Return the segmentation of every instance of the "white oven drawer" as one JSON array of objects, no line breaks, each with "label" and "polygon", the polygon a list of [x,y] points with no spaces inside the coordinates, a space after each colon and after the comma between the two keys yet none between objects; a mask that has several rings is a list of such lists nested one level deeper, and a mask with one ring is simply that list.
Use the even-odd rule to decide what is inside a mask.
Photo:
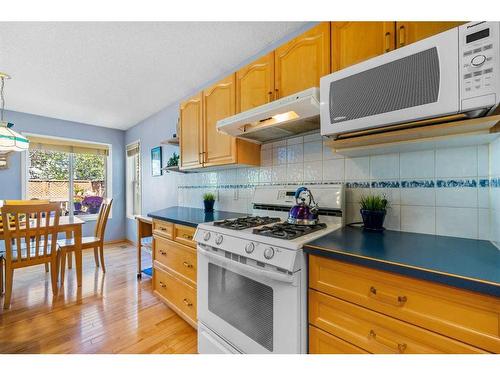
[{"label": "white oven drawer", "polygon": [[215,334],[202,324],[198,322],[198,354],[241,354],[237,349],[233,347]]}]

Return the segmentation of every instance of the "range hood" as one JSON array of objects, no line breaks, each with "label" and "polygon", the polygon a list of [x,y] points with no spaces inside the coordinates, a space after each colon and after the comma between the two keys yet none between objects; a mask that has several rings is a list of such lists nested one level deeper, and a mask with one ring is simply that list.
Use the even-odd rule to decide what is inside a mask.
[{"label": "range hood", "polygon": [[320,128],[319,113],[320,104],[319,97],[319,89],[314,87],[252,109],[218,121],[217,126],[218,131],[229,135],[247,140],[256,143],[262,143],[285,138],[318,129]]}]

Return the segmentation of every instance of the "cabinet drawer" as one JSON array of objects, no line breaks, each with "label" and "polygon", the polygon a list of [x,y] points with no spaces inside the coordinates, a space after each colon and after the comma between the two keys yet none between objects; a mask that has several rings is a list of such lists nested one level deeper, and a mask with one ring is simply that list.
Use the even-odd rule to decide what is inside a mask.
[{"label": "cabinet drawer", "polygon": [[158,235],[171,239],[173,238],[173,230],[174,226],[173,223],[171,223],[159,220],[154,219],[153,222],[153,233],[157,235]]},{"label": "cabinet drawer", "polygon": [[184,281],[196,286],[197,274],[197,255],[196,250],[170,240],[164,239],[159,237],[155,237],[155,251],[154,258],[156,262],[167,268],[177,277]]},{"label": "cabinet drawer", "polygon": [[463,353],[485,353],[484,351],[461,342],[375,312],[310,289],[309,294],[309,320],[311,324],[371,353],[383,354],[398,353],[404,354]]},{"label": "cabinet drawer", "polygon": [[155,266],[154,271],[154,289],[167,303],[171,307],[178,313],[192,323],[196,325],[197,317],[197,310],[196,289],[183,282],[167,272]]},{"label": "cabinet drawer", "polygon": [[500,299],[455,288],[359,266],[315,256],[310,256],[309,286],[314,289],[339,298],[368,308],[396,318],[465,342],[492,352],[500,352],[499,326],[500,322]]},{"label": "cabinet drawer", "polygon": [[309,327],[309,353],[312,354],[368,354],[368,352],[326,332],[311,325]]},{"label": "cabinet drawer", "polygon": [[186,226],[176,224],[174,228],[174,240],[185,245],[189,246],[193,248],[196,248],[196,243],[193,239],[196,228],[194,228]]}]

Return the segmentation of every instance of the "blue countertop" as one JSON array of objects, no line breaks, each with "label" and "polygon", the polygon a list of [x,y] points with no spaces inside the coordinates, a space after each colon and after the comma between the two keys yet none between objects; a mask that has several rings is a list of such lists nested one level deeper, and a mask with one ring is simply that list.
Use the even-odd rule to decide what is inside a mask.
[{"label": "blue countertop", "polygon": [[153,212],[149,213],[148,216],[153,218],[171,222],[178,224],[194,227],[201,223],[215,221],[240,217],[250,216],[245,213],[230,212],[224,211],[215,211],[211,213],[205,213],[203,209],[177,206],[173,206]]},{"label": "blue countertop", "polygon": [[344,227],[308,244],[303,248],[306,253],[328,257],[377,269],[396,273],[496,296],[500,296],[500,250],[489,241],[468,239],[394,231],[387,230],[382,233],[367,232],[359,228]]}]

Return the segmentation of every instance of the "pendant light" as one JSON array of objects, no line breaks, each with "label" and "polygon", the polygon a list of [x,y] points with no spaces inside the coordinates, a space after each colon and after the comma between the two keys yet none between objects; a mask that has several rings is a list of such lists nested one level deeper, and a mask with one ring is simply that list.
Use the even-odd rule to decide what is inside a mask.
[{"label": "pendant light", "polygon": [[0,72],[0,97],[1,105],[0,128],[0,153],[7,153],[13,151],[23,151],[27,150],[29,146],[29,142],[27,138],[16,132],[12,128],[14,124],[4,121],[5,100],[4,95],[4,84],[6,79],[10,79],[10,76],[4,73]]}]

